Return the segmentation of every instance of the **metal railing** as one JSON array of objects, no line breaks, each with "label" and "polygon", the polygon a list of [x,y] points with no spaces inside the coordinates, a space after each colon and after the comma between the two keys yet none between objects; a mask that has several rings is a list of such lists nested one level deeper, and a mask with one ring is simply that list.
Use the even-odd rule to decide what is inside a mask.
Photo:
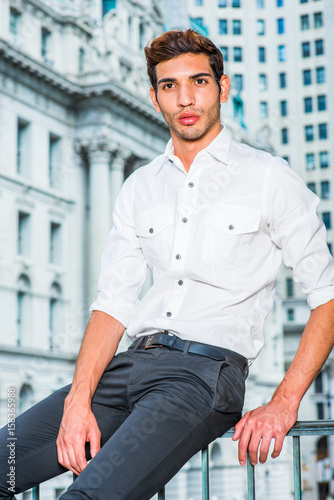
[{"label": "metal railing", "polygon": [[[334,435],[334,421],[330,420],[322,420],[320,421],[297,421],[286,436],[292,437],[293,443],[294,494],[294,500],[302,500],[301,472],[300,436],[313,436],[317,435],[321,436]],[[208,446],[202,452],[202,500],[209,500],[209,459]],[[255,500],[256,496],[255,483],[255,474],[254,467],[250,462],[248,455],[247,457],[247,474],[248,500]],[[40,500],[40,491],[38,485],[33,490],[33,500]],[[158,500],[166,500],[165,487],[158,494]],[[223,438],[232,437],[234,432],[232,428],[222,436]]]}]

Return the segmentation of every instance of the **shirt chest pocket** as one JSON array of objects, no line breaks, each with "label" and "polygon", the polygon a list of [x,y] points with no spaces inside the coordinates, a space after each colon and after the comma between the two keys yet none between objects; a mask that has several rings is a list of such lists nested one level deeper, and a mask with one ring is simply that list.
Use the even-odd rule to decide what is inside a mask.
[{"label": "shirt chest pocket", "polygon": [[224,206],[212,207],[207,213],[205,223],[205,231],[204,254],[207,261],[212,263],[219,268],[226,270],[231,270],[238,264],[240,266],[247,261],[249,243],[254,239],[259,229],[261,217],[261,211],[252,208],[228,205],[230,206]]},{"label": "shirt chest pocket", "polygon": [[141,211],[135,219],[135,227],[136,235],[139,237],[146,262],[151,270],[158,267],[160,271],[164,271],[169,267],[170,263],[173,244],[174,212],[174,207],[159,207]]}]

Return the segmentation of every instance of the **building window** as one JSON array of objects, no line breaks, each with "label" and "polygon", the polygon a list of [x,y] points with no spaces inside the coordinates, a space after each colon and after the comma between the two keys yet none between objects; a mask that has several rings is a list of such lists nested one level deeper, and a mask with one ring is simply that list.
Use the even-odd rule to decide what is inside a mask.
[{"label": "building window", "polygon": [[330,182],[328,181],[321,181],[321,199],[328,200],[330,197]]},{"label": "building window", "polygon": [[322,124],[318,124],[318,130],[319,138],[320,140],[324,140],[327,139],[328,135],[327,128],[327,123],[320,123]]},{"label": "building window", "polygon": [[286,296],[289,297],[293,297],[294,295],[294,282],[292,278],[287,278],[286,281]]},{"label": "building window", "polygon": [[57,136],[53,134],[50,134],[49,139],[49,182],[50,186],[54,188],[59,189],[61,185],[61,176],[62,172],[61,159],[61,139]]},{"label": "building window", "polygon": [[228,47],[226,46],[221,46],[220,48],[223,58],[224,62],[227,62],[229,59],[229,54]]},{"label": "building window", "polygon": [[314,14],[314,28],[319,28],[323,26],[323,17],[322,12],[317,12],[315,13]]},{"label": "building window", "polygon": [[286,61],[286,49],[285,45],[280,45],[278,48],[278,58],[279,62],[283,62]]},{"label": "building window", "polygon": [[287,108],[287,102],[286,100],[282,100],[281,102],[280,100],[280,108],[281,116],[287,116],[288,113]]},{"label": "building window", "polygon": [[294,321],[295,318],[294,309],[290,308],[292,309],[289,308],[287,311],[287,317],[288,321]]},{"label": "building window", "polygon": [[263,9],[265,7],[264,2],[264,0],[257,0],[256,4],[258,9]]},{"label": "building window", "polygon": [[328,151],[323,151],[319,152],[319,160],[320,168],[328,168],[329,166],[329,156]]},{"label": "building window", "polygon": [[232,8],[240,8],[241,6],[241,0],[232,0]]},{"label": "building window", "polygon": [[51,56],[50,58],[51,50],[51,33],[47,28],[43,27],[41,31],[41,53],[43,60],[47,63],[51,63]]},{"label": "building window", "polygon": [[266,101],[261,101],[260,104],[260,117],[263,119],[268,117],[268,105]]},{"label": "building window", "polygon": [[318,39],[320,40],[315,40],[315,52],[316,56],[323,55],[324,53],[324,43],[323,39]]},{"label": "building window", "polygon": [[79,65],[78,63],[79,69],[79,73],[83,73],[85,70],[85,52],[84,48],[81,47],[79,50]]},{"label": "building window", "polygon": [[61,224],[53,222],[51,222],[50,229],[50,263],[59,265],[60,263],[61,265],[62,257],[62,252],[61,229]]},{"label": "building window", "polygon": [[240,47],[235,47],[233,48],[234,58],[234,62],[242,62],[242,48]]},{"label": "building window", "polygon": [[309,1],[307,0],[300,0],[300,3],[306,3]]},{"label": "building window", "polygon": [[195,0],[195,5],[198,6],[203,6],[203,0]]},{"label": "building window", "polygon": [[277,0],[277,6],[278,8],[283,7],[284,3],[284,0]]},{"label": "building window", "polygon": [[286,88],[287,84],[287,79],[286,74],[285,72],[281,72],[280,74],[279,72],[279,87],[282,88]]},{"label": "building window", "polygon": [[315,195],[316,193],[316,183],[314,182],[311,182],[307,183],[307,185],[308,189],[314,193]]},{"label": "building window", "polygon": [[318,96],[317,97],[318,111],[325,111],[327,107],[326,102],[326,95],[320,95]]},{"label": "building window", "polygon": [[30,292],[31,286],[29,278],[24,273],[18,278],[17,289],[17,333],[16,340],[17,346],[27,345],[30,328]]},{"label": "building window", "polygon": [[227,0],[218,0],[218,7],[227,7]]},{"label": "building window", "polygon": [[224,34],[224,35],[228,33],[228,25],[227,20],[223,19],[220,19],[219,22],[219,34]]},{"label": "building window", "polygon": [[316,70],[316,80],[318,84],[325,83],[325,67],[317,67]]},{"label": "building window", "polygon": [[239,20],[233,20],[233,34],[236,35],[241,35],[242,33],[241,21]]},{"label": "building window", "polygon": [[282,144],[287,144],[289,142],[288,139],[288,129],[286,128],[282,128],[281,131],[281,140]]},{"label": "building window", "polygon": [[318,395],[319,394],[323,393],[323,375],[321,371],[317,376],[314,383],[315,385],[315,391]]},{"label": "building window", "polygon": [[315,157],[314,153],[307,153],[306,156],[306,169],[309,170],[314,170],[315,168]]},{"label": "building window", "polygon": [[265,35],[265,21],[263,20],[257,20],[257,34],[260,35]]},{"label": "building window", "polygon": [[237,92],[241,92],[243,89],[243,75],[239,74],[235,74],[234,77],[234,88],[235,88]]},{"label": "building window", "polygon": [[30,236],[31,230],[30,225],[30,214],[22,212],[18,212],[18,231],[17,250],[19,255],[29,256],[30,252]]},{"label": "building window", "polygon": [[322,219],[324,224],[326,228],[327,229],[331,229],[331,213],[329,212],[323,212],[322,215]]},{"label": "building window", "polygon": [[10,34],[12,38],[13,41],[16,41],[18,37],[19,33],[20,22],[21,14],[16,10],[14,8],[10,8]]},{"label": "building window", "polygon": [[310,142],[314,140],[314,129],[313,125],[308,125],[304,127],[305,135],[305,140],[306,142]]},{"label": "building window", "polygon": [[29,175],[29,171],[30,165],[29,166],[30,150],[30,124],[26,121],[18,118],[17,127],[17,154],[16,159],[17,169],[17,173],[21,175],[26,177]]},{"label": "building window", "polygon": [[304,99],[304,113],[311,113],[313,110],[313,102],[312,97],[307,97],[305,98]]},{"label": "building window", "polygon": [[310,42],[303,42],[302,45],[302,57],[305,58],[310,57],[311,53],[311,46]]},{"label": "building window", "polygon": [[328,249],[331,255],[333,255],[333,250],[332,243],[327,242]]},{"label": "building window", "polygon": [[266,61],[266,51],[265,47],[258,47],[258,59],[260,63],[265,63]]},{"label": "building window", "polygon": [[265,74],[259,74],[259,89],[260,91],[264,91],[267,90],[267,75]]},{"label": "building window", "polygon": [[52,284],[50,292],[49,309],[49,344],[50,350],[61,347],[61,343],[57,342],[56,336],[59,332],[61,328],[61,317],[62,313],[61,308],[61,299],[62,293],[61,288],[59,284],[55,282]]},{"label": "building window", "polygon": [[103,17],[107,12],[116,8],[116,0],[102,0],[103,13]]},{"label": "building window", "polygon": [[300,24],[301,30],[308,30],[310,27],[309,19],[309,15],[301,15],[300,18]]},{"label": "building window", "polygon": [[316,403],[317,413],[317,419],[319,420],[323,420],[325,418],[324,411],[324,404],[320,402],[321,403],[317,402],[319,403]]},{"label": "building window", "polygon": [[310,69],[305,69],[307,70],[303,70],[303,83],[306,87],[306,85],[311,85],[312,81],[312,74]]},{"label": "building window", "polygon": [[284,18],[281,18],[277,19],[277,33],[279,34],[283,34],[285,31],[285,27]]}]

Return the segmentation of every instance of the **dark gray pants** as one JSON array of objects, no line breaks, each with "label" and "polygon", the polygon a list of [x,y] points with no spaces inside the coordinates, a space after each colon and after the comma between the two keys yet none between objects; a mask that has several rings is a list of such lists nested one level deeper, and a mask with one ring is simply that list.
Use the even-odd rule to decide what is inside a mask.
[{"label": "dark gray pants", "polygon": [[[115,356],[102,377],[93,399],[92,408],[102,434],[102,449],[62,496],[62,500],[78,499],[143,500],[151,498],[197,452],[221,435],[239,420],[244,398],[244,376],[240,368],[231,361],[216,361],[206,357],[163,348],[155,348],[143,351],[131,347],[128,351]],[[66,471],[57,461],[56,440],[63,410],[63,406],[69,387],[65,387],[50,396],[17,418],[16,427],[16,461],[15,466],[17,494]],[[0,432],[0,499],[9,499],[14,496],[8,489],[8,430],[6,426]]]}]

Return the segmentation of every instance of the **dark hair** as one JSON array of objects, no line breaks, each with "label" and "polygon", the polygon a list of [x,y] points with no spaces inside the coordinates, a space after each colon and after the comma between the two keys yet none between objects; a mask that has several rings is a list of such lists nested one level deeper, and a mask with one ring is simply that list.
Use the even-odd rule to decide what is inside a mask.
[{"label": "dark hair", "polygon": [[224,74],[223,61],[223,57],[221,51],[215,46],[211,40],[201,35],[197,32],[191,29],[184,30],[186,31],[176,30],[166,32],[149,42],[144,49],[147,63],[147,72],[152,86],[157,92],[157,82],[155,66],[162,62],[170,60],[181,55],[189,53],[196,54],[204,54],[208,56],[211,68],[214,74],[215,80],[220,88],[220,77]]}]

